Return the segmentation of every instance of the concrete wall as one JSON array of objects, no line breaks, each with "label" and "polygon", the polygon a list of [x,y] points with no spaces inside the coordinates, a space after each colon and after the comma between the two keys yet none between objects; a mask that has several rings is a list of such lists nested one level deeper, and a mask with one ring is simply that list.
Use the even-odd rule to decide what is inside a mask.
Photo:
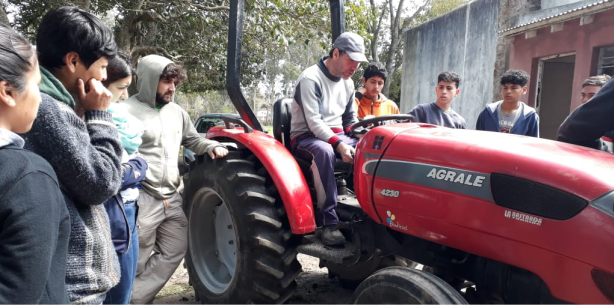
[{"label": "concrete wall", "polygon": [[461,77],[461,93],[453,100],[452,107],[466,119],[468,128],[474,128],[478,116],[486,104],[492,102],[493,96],[493,77],[496,54],[499,0],[478,0],[455,10],[432,21],[415,28],[411,29],[404,33],[404,53],[401,104],[401,112],[406,113],[418,104],[434,102],[436,98],[435,89],[438,74],[443,71],[456,71]]}]

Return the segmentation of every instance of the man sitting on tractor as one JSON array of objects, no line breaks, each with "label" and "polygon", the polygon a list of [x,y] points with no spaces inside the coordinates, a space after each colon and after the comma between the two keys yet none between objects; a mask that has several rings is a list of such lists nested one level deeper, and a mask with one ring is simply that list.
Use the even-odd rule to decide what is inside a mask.
[{"label": "man sitting on tractor", "polygon": [[354,99],[354,84],[350,78],[356,71],[360,62],[367,62],[364,52],[364,39],[355,33],[342,33],[335,41],[332,50],[316,64],[306,69],[298,78],[292,105],[291,134],[292,153],[300,158],[311,162],[310,169],[313,175],[316,192],[316,199],[317,209],[315,215],[317,225],[323,227],[322,234],[322,243],[329,246],[338,246],[344,244],[345,238],[336,226],[339,220],[335,210],[337,202],[337,191],[334,170],[336,155],[340,156],[344,162],[353,163],[354,147],[357,141],[349,132],[350,126],[357,121]]}]

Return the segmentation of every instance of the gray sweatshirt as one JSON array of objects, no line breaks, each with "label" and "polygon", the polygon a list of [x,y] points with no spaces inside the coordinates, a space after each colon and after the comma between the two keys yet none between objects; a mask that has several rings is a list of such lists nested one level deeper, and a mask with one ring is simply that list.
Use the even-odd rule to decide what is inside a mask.
[{"label": "gray sweatshirt", "polygon": [[102,303],[107,292],[119,282],[120,275],[119,264],[112,241],[108,217],[103,204],[107,199],[116,194],[120,186],[121,160],[122,147],[110,113],[96,110],[86,112],[84,120],[78,117],[75,112],[64,103],[44,93],[48,92],[41,88],[42,101],[31,131],[24,135],[25,148],[41,156],[50,163],[57,175],[70,217],[71,232],[68,248],[66,272],[66,286],[70,303],[97,304]]},{"label": "gray sweatshirt", "polygon": [[293,140],[303,134],[310,132],[316,137],[333,145],[340,141],[336,134],[343,132],[348,133],[348,128],[357,121],[356,110],[354,100],[354,85],[351,79],[346,80],[332,75],[327,69],[324,62],[328,57],[324,57],[315,65],[308,68],[299,76],[292,105],[291,136]]},{"label": "gray sweatshirt", "polygon": [[215,147],[222,146],[219,142],[206,139],[198,134],[187,112],[178,105],[172,101],[160,109],[155,108],[156,94],[160,76],[166,66],[173,62],[168,59],[157,55],[148,55],[139,61],[137,71],[137,86],[139,93],[129,98],[125,102],[130,113],[141,120],[146,130],[142,136],[142,143],[139,148],[139,152],[147,162],[149,166],[145,179],[141,184],[144,190],[153,197],[160,199],[170,198],[176,192],[180,182],[178,163],[179,150],[182,145],[198,154],[205,154],[211,152]]}]

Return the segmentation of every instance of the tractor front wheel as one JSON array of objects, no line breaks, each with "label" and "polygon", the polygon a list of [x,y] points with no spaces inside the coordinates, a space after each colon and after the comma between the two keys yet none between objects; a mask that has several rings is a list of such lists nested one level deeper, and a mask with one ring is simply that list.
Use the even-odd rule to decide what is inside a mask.
[{"label": "tractor front wheel", "polygon": [[415,269],[404,267],[390,267],[379,270],[370,276],[358,286],[352,297],[352,303],[357,304],[373,304],[377,303],[382,304],[467,304],[466,300],[453,288],[444,281],[432,274]]},{"label": "tractor front wheel", "polygon": [[266,172],[248,151],[233,151],[227,157],[213,160],[207,156],[198,156],[184,180],[185,184],[185,197],[184,208],[189,221],[188,239],[189,243],[186,261],[191,283],[199,300],[204,303],[282,303],[290,297],[296,286],[295,279],[301,271],[301,266],[296,257],[296,246],[291,242],[292,236],[283,206],[277,195],[274,185],[270,185]]}]

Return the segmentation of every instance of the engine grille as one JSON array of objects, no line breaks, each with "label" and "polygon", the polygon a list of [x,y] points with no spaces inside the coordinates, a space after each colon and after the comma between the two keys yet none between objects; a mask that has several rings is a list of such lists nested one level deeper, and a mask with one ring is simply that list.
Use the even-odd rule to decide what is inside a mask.
[{"label": "engine grille", "polygon": [[540,183],[504,174],[494,173],[491,176],[491,188],[494,200],[497,205],[546,218],[561,220],[566,220],[576,215],[588,205],[587,201],[577,196],[561,190]]},{"label": "engine grille", "polygon": [[593,269],[591,273],[592,278],[596,285],[599,289],[610,301],[614,302],[614,275],[608,272],[601,270],[597,269]]}]

